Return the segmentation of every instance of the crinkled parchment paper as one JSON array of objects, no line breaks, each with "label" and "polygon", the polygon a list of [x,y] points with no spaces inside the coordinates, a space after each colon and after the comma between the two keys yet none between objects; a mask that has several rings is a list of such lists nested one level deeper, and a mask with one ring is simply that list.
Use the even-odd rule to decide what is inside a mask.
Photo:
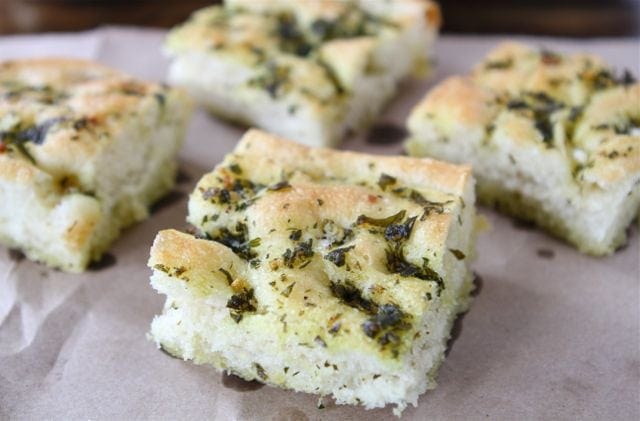
[{"label": "crinkled parchment paper", "polygon": [[[169,227],[183,228],[187,195],[201,175],[212,168],[233,147],[243,130],[215,120],[199,110],[194,117],[180,160],[183,173],[176,192],[148,220],[126,231],[111,249],[111,257],[99,268],[82,275],[64,274],[20,258],[0,246],[0,418],[103,419],[115,418],[210,419],[383,419],[392,417],[390,408],[368,412],[361,408],[337,406],[325,398],[325,409],[317,409],[314,396],[265,387],[218,374],[215,370],[168,357],[145,338],[151,318],[161,310],[163,299],[149,285],[146,264],[149,248],[157,230]],[[640,279],[638,234],[635,228],[628,246],[611,257],[597,259],[585,256],[535,230],[518,227],[511,220],[482,208],[493,228],[480,237],[475,270],[483,280],[473,305],[460,324],[456,339],[440,372],[438,388],[421,396],[418,407],[404,411],[404,419],[640,419]],[[91,58],[144,78],[163,81],[167,64],[160,53],[163,31],[107,28],[75,34],[0,37],[0,59],[23,57],[61,55]],[[405,85],[399,97],[390,106],[380,122],[402,126],[408,112],[425,91],[444,76],[464,72],[499,41],[497,37],[443,37],[438,44],[438,68],[434,79]],[[528,38],[533,44],[566,51],[582,50],[600,54],[613,63],[639,74],[639,40],[622,39],[586,41]],[[359,138],[348,141],[343,148],[388,154],[401,152],[401,143],[378,145]]]}]

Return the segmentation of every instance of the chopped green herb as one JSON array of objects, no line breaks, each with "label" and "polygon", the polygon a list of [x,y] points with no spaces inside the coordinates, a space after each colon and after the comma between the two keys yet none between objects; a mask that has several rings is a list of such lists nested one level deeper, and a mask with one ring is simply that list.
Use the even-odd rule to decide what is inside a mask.
[{"label": "chopped green herb", "polygon": [[257,63],[262,63],[266,56],[264,49],[251,45],[249,51],[256,56],[257,60]]},{"label": "chopped green herb", "polygon": [[8,88],[8,91],[4,91],[2,96],[6,99],[18,98],[27,95],[33,95],[36,101],[46,104],[54,104],[63,99],[68,98],[68,94],[54,90],[51,86],[45,85],[36,86],[28,85],[23,85],[14,81],[2,81],[3,88]]},{"label": "chopped green herb", "polygon": [[234,281],[234,280],[230,273],[226,270],[222,268],[219,268],[219,271],[223,273],[225,276],[229,285],[231,285]]},{"label": "chopped green herb", "polygon": [[588,70],[580,76],[587,82],[592,84],[594,90],[599,90],[606,89],[617,86],[628,86],[635,83],[636,79],[628,69],[625,69],[621,76],[617,77],[608,69],[601,69],[595,74]]},{"label": "chopped green herb", "polygon": [[570,109],[570,112],[568,116],[568,120],[575,123],[577,119],[581,116],[584,109],[584,107],[580,106],[575,106]]},{"label": "chopped green herb", "polygon": [[397,213],[388,217],[379,219],[373,218],[363,215],[358,216],[356,221],[356,225],[367,224],[385,228],[389,225],[397,222],[403,219],[406,213],[406,210],[402,210]]},{"label": "chopped green herb", "polygon": [[540,53],[540,56],[542,63],[549,65],[555,65],[561,63],[562,59],[562,56],[557,53],[554,52],[546,49],[542,49]]},{"label": "chopped green herb", "polygon": [[281,66],[272,62],[264,66],[266,72],[248,81],[248,85],[258,87],[264,89],[272,99],[276,99],[283,93],[290,74],[290,69],[286,66]]},{"label": "chopped green herb", "polygon": [[397,345],[400,340],[398,336],[392,332],[386,332],[378,339],[378,343],[379,343],[384,346],[385,345],[391,344],[393,345]]},{"label": "chopped green herb", "polygon": [[162,264],[155,264],[154,267],[154,269],[167,273],[169,272],[169,268],[166,265]]},{"label": "chopped green herb", "polygon": [[281,295],[288,298],[292,291],[296,283],[297,282],[294,282],[288,286],[285,290],[282,291]]},{"label": "chopped green herb", "polygon": [[424,258],[422,267],[416,265],[407,261],[404,255],[404,244],[410,237],[413,227],[417,218],[415,216],[408,218],[403,224],[391,224],[386,227],[384,234],[385,238],[390,244],[386,251],[386,265],[389,272],[398,274],[403,277],[415,277],[423,280],[436,282],[441,289],[444,286],[442,278],[433,270],[428,266],[428,259]]},{"label": "chopped green herb", "polygon": [[553,141],[553,125],[551,119],[551,115],[557,111],[564,108],[565,104],[553,98],[544,92],[524,92],[520,97],[511,100],[507,102],[507,108],[515,112],[526,115],[534,120],[534,125],[537,131],[542,135],[543,141],[550,147]]},{"label": "chopped green herb", "polygon": [[395,247],[391,247],[386,250],[387,268],[391,273],[396,273],[403,277],[413,277],[424,280],[436,282],[441,288],[443,285],[443,281],[439,274],[429,267],[428,263],[428,259],[424,258],[422,267],[416,265],[406,260],[404,254],[403,246],[396,245]]},{"label": "chopped green herb", "polygon": [[284,180],[285,181],[281,181],[268,187],[268,190],[273,191],[278,191],[286,189],[291,188],[291,186],[288,181]]},{"label": "chopped green herb", "polygon": [[264,369],[260,364],[256,363],[254,363],[254,366],[256,370],[258,377],[264,381],[268,380],[268,377],[265,370]]},{"label": "chopped green herb", "polygon": [[157,93],[154,93],[154,97],[158,103],[159,107],[162,108],[165,106],[166,102],[166,98],[164,94],[159,92],[155,92]]},{"label": "chopped green herb", "polygon": [[625,69],[623,75],[619,80],[619,83],[625,86],[633,85],[636,81],[636,79],[631,72],[627,69]]},{"label": "chopped green herb", "polygon": [[209,200],[215,203],[223,204],[227,204],[231,202],[231,195],[229,190],[223,188],[213,187],[209,187],[202,192],[202,198],[205,200]]},{"label": "chopped green herb", "polygon": [[535,121],[535,126],[536,130],[540,132],[543,138],[543,142],[550,144],[553,140],[553,127],[551,122],[547,119],[541,119]]},{"label": "chopped green herb", "polygon": [[388,186],[395,184],[397,180],[396,178],[391,176],[384,173],[382,173],[379,178],[378,183],[379,187],[384,191]]},{"label": "chopped green herb", "polygon": [[339,267],[343,266],[345,263],[345,254],[356,246],[352,246],[340,248],[333,250],[323,257],[324,259],[329,261],[333,263]]},{"label": "chopped green herb", "polygon": [[339,282],[332,282],[330,284],[330,289],[333,295],[349,306],[369,314],[374,314],[377,310],[377,306],[374,302],[367,299],[362,296],[362,292],[349,281]]},{"label": "chopped green herb", "polygon": [[373,338],[379,333],[380,329],[380,328],[379,324],[372,320],[367,320],[362,324],[362,328],[365,334],[370,337]]},{"label": "chopped green herb", "polygon": [[49,130],[54,126],[67,120],[62,117],[48,119],[39,124],[22,129],[20,127],[7,131],[0,131],[0,143],[1,143],[7,146],[12,145],[24,156],[30,161],[35,164],[35,160],[26,147],[25,144],[29,142],[39,145],[43,143]]},{"label": "chopped green herb", "polygon": [[89,120],[85,117],[84,117],[74,121],[73,125],[72,125],[75,130],[78,131],[85,129],[89,126]]},{"label": "chopped green herb", "polygon": [[490,61],[486,62],[484,68],[487,70],[500,70],[509,69],[513,64],[513,59],[511,58],[506,58],[506,59]]},{"label": "chopped green herb", "polygon": [[242,320],[244,313],[251,312],[255,312],[257,308],[257,302],[254,297],[254,289],[248,289],[236,294],[233,294],[227,302],[226,307],[230,309],[230,314],[234,321],[238,323]]},{"label": "chopped green herb", "polygon": [[283,51],[303,57],[309,54],[312,48],[312,46],[305,38],[302,32],[298,27],[295,17],[293,15],[286,13],[278,15],[278,23],[277,30],[280,40],[280,47]]},{"label": "chopped green herb", "polygon": [[399,332],[408,330],[411,326],[408,320],[411,316],[405,314],[397,305],[388,303],[378,307],[375,315],[367,320],[362,324],[362,328],[365,334],[371,338],[378,338],[378,343],[384,347],[388,345],[396,346],[400,344]]},{"label": "chopped green herb", "polygon": [[510,100],[507,104],[507,108],[511,110],[515,110],[528,109],[530,108],[528,104],[525,101],[518,99],[514,100]]},{"label": "chopped green herb", "polygon": [[395,305],[389,304],[384,304],[378,308],[377,319],[381,327],[385,328],[386,327],[393,326],[397,324],[402,320],[403,314],[399,307]]},{"label": "chopped green herb", "polygon": [[442,202],[434,202],[427,199],[424,196],[414,189],[399,188],[392,191],[392,192],[399,195],[400,197],[404,197],[423,207],[424,211],[423,215],[419,219],[423,221],[433,212],[440,214],[444,212],[444,206],[452,201]]},{"label": "chopped green herb", "polygon": [[314,342],[320,346],[324,348],[328,347],[327,346],[326,342],[318,335],[314,338]]},{"label": "chopped green herb", "polygon": [[67,120],[63,117],[59,117],[57,118],[52,118],[48,119],[41,123],[33,127],[29,128],[22,132],[17,135],[18,139],[24,141],[30,141],[36,144],[42,144],[44,141],[49,130],[54,126]]},{"label": "chopped green herb", "polygon": [[246,260],[250,260],[256,257],[258,255],[251,249],[259,246],[261,242],[261,238],[255,238],[251,240],[248,240],[248,230],[246,225],[240,222],[237,222],[234,233],[225,227],[219,229],[216,235],[208,235],[207,237],[212,240],[219,242],[232,249],[237,255]]},{"label": "chopped green herb", "polygon": [[334,30],[334,23],[335,22],[320,18],[313,21],[311,25],[311,30],[320,40],[324,40],[329,39],[331,35]]},{"label": "chopped green herb", "polygon": [[409,238],[417,217],[415,216],[407,219],[404,223],[400,224],[391,224],[386,227],[384,234],[386,240],[395,242],[405,240]]},{"label": "chopped green herb", "polygon": [[449,249],[449,250],[458,260],[462,260],[465,259],[466,255],[461,251],[457,249]]},{"label": "chopped green herb", "polygon": [[324,70],[328,80],[330,81],[335,88],[337,93],[340,94],[344,93],[345,89],[339,79],[334,69],[328,64],[322,60],[318,59],[316,63],[321,66]]},{"label": "chopped green herb", "polygon": [[599,90],[605,89],[616,86],[617,82],[615,78],[611,72],[607,70],[603,69],[598,72],[595,75],[591,80],[594,89]]},{"label": "chopped green herb", "polygon": [[312,247],[313,239],[309,239],[305,242],[301,242],[292,250],[288,248],[282,256],[284,265],[289,268],[293,268],[296,266],[303,267],[310,263],[310,259],[314,254]]},{"label": "chopped green herb", "polygon": [[631,134],[632,130],[640,125],[640,120],[636,121],[629,119],[630,120],[615,123],[607,124],[600,124],[593,127],[592,126],[593,130],[613,130],[616,134],[621,135],[626,135]]},{"label": "chopped green herb", "polygon": [[329,330],[329,334],[330,333],[334,335],[338,333],[341,327],[341,323],[339,322],[336,323],[335,322]]}]

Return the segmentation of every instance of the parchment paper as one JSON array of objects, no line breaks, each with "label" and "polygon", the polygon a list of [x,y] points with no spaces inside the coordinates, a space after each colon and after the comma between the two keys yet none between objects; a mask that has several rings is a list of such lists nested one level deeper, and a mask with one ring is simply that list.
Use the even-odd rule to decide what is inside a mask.
[{"label": "parchment paper", "polygon": [[[149,286],[146,259],[156,231],[167,227],[184,228],[187,196],[176,193],[146,221],[126,231],[111,249],[113,264],[82,275],[65,274],[19,258],[0,246],[0,419],[270,419],[277,420],[356,419],[392,419],[390,408],[366,412],[363,408],[338,406],[325,398],[326,409],[316,409],[317,397],[229,379],[206,367],[170,358],[144,338],[153,315],[160,311],[164,299]],[[627,247],[609,258],[589,258],[536,230],[525,229],[487,209],[479,209],[491,221],[492,229],[480,237],[475,269],[484,282],[440,371],[438,388],[421,396],[418,408],[409,407],[402,417],[407,420],[447,419],[640,419],[640,278],[638,233],[634,231]],[[126,28],[108,28],[82,33],[0,38],[0,59],[46,55],[61,55],[92,58],[150,80],[163,80],[167,65],[159,51],[164,31]],[[409,110],[429,87],[449,74],[463,73],[500,40],[494,37],[443,37],[438,44],[438,70],[432,80],[407,84],[380,121],[402,125]],[[176,190],[185,193],[232,148],[244,130],[215,120],[199,110],[193,119],[180,161],[185,174]],[[628,67],[638,76],[640,47],[637,39],[597,40],[586,41],[528,38],[533,44],[566,51],[582,50],[596,53],[618,66]],[[343,148],[383,153],[400,153],[402,144],[372,145],[359,138],[348,141]]]}]

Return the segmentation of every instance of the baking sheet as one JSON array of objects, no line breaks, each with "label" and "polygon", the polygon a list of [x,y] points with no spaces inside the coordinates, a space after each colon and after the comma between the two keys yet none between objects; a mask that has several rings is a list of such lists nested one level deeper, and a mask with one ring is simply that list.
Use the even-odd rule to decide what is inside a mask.
[{"label": "baking sheet", "polygon": [[[0,246],[0,419],[139,419],[254,419],[259,420],[382,419],[393,418],[390,408],[369,411],[356,407],[337,406],[325,398],[325,409],[316,409],[317,397],[249,383],[221,375],[212,369],[174,359],[157,350],[145,337],[153,315],[159,313],[164,299],[149,286],[146,259],[156,231],[167,227],[184,228],[187,194],[201,175],[212,168],[233,146],[244,130],[215,120],[199,110],[194,116],[180,160],[183,175],[174,195],[158,207],[150,219],[125,231],[101,267],[82,275],[68,275],[31,262]],[[440,371],[438,388],[421,396],[418,407],[405,410],[402,419],[640,419],[640,260],[638,234],[634,227],[628,246],[611,257],[597,259],[582,255],[560,242],[482,208],[493,228],[480,237],[474,269],[483,280],[471,309],[458,324],[457,336]],[[159,51],[164,31],[116,27],[74,34],[0,37],[0,59],[49,55],[61,55],[95,59],[146,79],[163,80],[167,65]],[[432,80],[405,84],[398,99],[391,103],[381,121],[402,126],[408,112],[428,88],[445,76],[464,72],[502,38],[494,37],[443,36],[438,45],[438,69]],[[587,51],[599,54],[614,64],[639,74],[640,45],[637,39],[593,40],[584,41],[537,38],[526,38],[533,44],[563,51]],[[387,154],[401,152],[401,143],[374,145],[360,137],[347,142],[343,148]]]}]

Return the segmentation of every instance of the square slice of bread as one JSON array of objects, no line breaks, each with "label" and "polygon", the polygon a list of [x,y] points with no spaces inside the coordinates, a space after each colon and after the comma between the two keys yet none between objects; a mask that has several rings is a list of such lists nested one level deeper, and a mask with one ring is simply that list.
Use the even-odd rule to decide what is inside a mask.
[{"label": "square slice of bread", "polygon": [[468,265],[474,250],[474,185],[470,168],[426,159],[386,157],[305,147],[253,129],[244,136],[233,153],[200,181],[190,198],[188,221],[195,227],[191,235],[172,230],[160,231],[151,250],[152,286],[167,297],[163,312],[153,320],[150,335],[159,347],[178,357],[283,388],[334,397],[340,404],[362,404],[368,409],[394,403],[398,414],[410,403],[416,405],[420,394],[433,387],[455,316],[467,308],[473,279]]},{"label": "square slice of bread", "polygon": [[21,249],[29,258],[69,272],[80,272],[93,260],[97,260],[124,227],[149,215],[147,207],[172,187],[176,168],[175,158],[182,141],[191,106],[185,93],[156,84],[141,82],[119,72],[95,63],[70,59],[33,59],[0,62],[0,242],[8,246]]},{"label": "square slice of bread", "polygon": [[515,43],[505,43],[498,47],[467,76],[449,78],[434,88],[413,110],[408,120],[410,135],[406,148],[411,156],[429,156],[454,162],[471,164],[478,181],[478,196],[481,201],[513,216],[534,222],[551,233],[566,240],[583,252],[594,255],[610,254],[625,241],[625,229],[638,214],[640,203],[640,86],[627,70],[618,76],[598,58],[590,55],[564,55]]},{"label": "square slice of bread", "polygon": [[410,74],[425,73],[430,60],[431,47],[439,25],[439,10],[436,4],[425,0],[395,0],[380,2],[361,0],[276,1],[228,0],[224,6],[213,6],[195,12],[189,20],[171,31],[166,41],[165,50],[172,61],[168,77],[172,83],[183,87],[212,113],[227,119],[258,127],[312,146],[335,146],[348,132],[358,130],[376,117],[387,100],[391,98],[399,82]]}]

